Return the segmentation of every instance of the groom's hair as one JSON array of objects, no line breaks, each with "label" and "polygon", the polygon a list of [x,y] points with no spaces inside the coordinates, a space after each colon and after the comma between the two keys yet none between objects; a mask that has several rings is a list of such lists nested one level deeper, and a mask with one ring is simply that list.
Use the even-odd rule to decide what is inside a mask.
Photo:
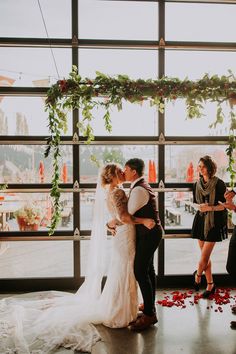
[{"label": "groom's hair", "polygon": [[139,158],[134,158],[130,159],[124,164],[130,167],[131,169],[136,171],[139,176],[142,176],[144,173],[145,165],[143,160]]}]

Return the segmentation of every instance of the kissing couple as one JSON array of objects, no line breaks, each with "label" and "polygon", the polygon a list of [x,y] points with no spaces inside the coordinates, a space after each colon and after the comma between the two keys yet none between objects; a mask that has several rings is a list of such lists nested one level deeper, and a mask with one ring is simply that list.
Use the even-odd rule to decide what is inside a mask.
[{"label": "kissing couple", "polygon": [[[132,330],[142,331],[157,322],[155,307],[155,273],[153,261],[154,254],[160,242],[163,232],[159,218],[156,202],[156,196],[144,178],[144,161],[138,158],[132,158],[126,162],[124,170],[114,164],[109,164],[105,166],[101,174],[101,180],[102,186],[108,186],[107,199],[107,206],[112,218],[107,224],[107,226],[114,236],[111,263],[103,295],[107,304],[106,311],[107,318],[104,324],[110,327],[125,327],[129,325]],[[137,317],[138,307],[137,288],[136,281],[138,284],[143,298],[142,315]],[[125,192],[118,186],[124,182],[131,182],[131,186],[128,199]]]},{"label": "kissing couple", "polygon": [[[46,291],[20,295],[5,298],[0,301],[0,352],[14,352],[28,354],[35,352],[42,354],[47,354],[59,347],[63,347],[82,351],[91,352],[93,345],[102,338],[94,325],[101,324],[113,328],[129,327],[133,331],[141,331],[157,323],[155,307],[155,274],[153,262],[153,257],[162,237],[163,231],[159,218],[155,195],[143,176],[145,167],[143,160],[135,157],[126,162],[124,171],[116,164],[107,164],[100,172],[96,190],[91,238],[89,242],[88,267],[84,282],[75,294],[55,291]],[[143,299],[142,315],[138,315],[137,282],[140,288]],[[128,199],[123,191],[119,186],[126,181],[132,182]],[[106,222],[114,237],[108,241]],[[110,217],[108,223],[105,209],[109,209]],[[108,255],[106,247],[108,243],[112,244]],[[111,256],[108,268],[106,263],[107,255]],[[102,288],[105,275],[107,280]]]}]

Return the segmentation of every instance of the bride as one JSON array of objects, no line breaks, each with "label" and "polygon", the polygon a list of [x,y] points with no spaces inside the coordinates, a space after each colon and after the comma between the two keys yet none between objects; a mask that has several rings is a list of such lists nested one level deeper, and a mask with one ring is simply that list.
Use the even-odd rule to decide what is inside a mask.
[{"label": "bride", "polygon": [[[115,164],[108,164],[103,168],[97,186],[95,199],[94,212],[89,254],[88,253],[89,265],[85,280],[79,290],[74,294],[52,291],[39,292],[6,298],[0,301],[0,353],[11,354],[47,354],[59,347],[63,347],[83,351],[91,351],[92,346],[101,338],[94,324],[101,324],[113,328],[127,327],[131,321],[136,320],[138,307],[137,296],[137,286],[133,271],[133,263],[135,252],[135,224],[142,224],[150,229],[155,225],[154,220],[146,218],[137,218],[130,215],[127,210],[127,198],[123,190],[118,187],[125,179],[121,168]],[[105,203],[112,218],[117,220],[116,232],[111,241],[107,241],[105,226]],[[105,261],[106,244],[112,241],[111,262],[107,272]],[[101,285],[105,275],[107,275],[105,286],[101,292]]]}]

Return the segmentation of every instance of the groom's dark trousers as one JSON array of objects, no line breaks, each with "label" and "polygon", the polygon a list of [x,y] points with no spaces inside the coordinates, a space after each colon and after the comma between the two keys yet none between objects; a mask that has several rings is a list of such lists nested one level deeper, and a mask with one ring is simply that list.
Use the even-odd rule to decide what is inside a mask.
[{"label": "groom's dark trousers", "polygon": [[227,272],[229,273],[233,280],[234,284],[236,284],[236,226],[234,226],[232,237],[231,237],[229,245],[227,261],[226,268]]},{"label": "groom's dark trousers", "polygon": [[156,276],[153,261],[154,254],[160,243],[163,233],[162,229],[159,225],[146,234],[136,234],[136,250],[134,264],[134,271],[136,279],[138,282],[142,295],[144,303],[144,313],[149,316],[152,316],[155,310],[155,300],[156,280]]},{"label": "groom's dark trousers", "polygon": [[151,188],[143,178],[135,184],[133,188],[137,187],[137,186],[145,188],[149,194],[149,202],[140,209],[135,212],[134,216],[138,217],[147,218],[151,218],[155,220],[156,224],[154,228],[150,230],[143,225],[136,225],[136,250],[134,262],[134,272],[135,276],[140,288],[142,295],[144,303],[144,314],[150,316],[154,315],[155,303],[155,296],[156,284],[155,280],[156,278],[153,261],[154,254],[162,238],[163,230],[160,222],[156,204],[156,197]]}]

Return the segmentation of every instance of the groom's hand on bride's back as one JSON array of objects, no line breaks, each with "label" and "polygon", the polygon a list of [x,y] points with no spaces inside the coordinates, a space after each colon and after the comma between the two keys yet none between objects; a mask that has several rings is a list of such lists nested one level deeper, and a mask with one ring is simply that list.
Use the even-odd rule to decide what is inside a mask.
[{"label": "groom's hand on bride's back", "polygon": [[154,227],[156,224],[155,220],[147,218],[144,223],[144,226],[148,228],[149,229],[155,228]]}]

